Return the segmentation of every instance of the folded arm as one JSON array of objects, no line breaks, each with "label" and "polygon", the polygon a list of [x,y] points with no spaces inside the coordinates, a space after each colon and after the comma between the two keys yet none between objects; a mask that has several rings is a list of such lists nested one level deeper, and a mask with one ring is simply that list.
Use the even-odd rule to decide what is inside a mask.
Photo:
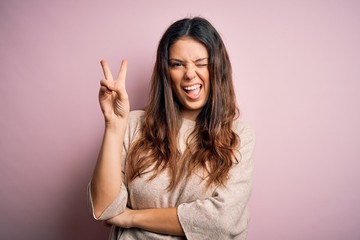
[{"label": "folded arm", "polygon": [[180,224],[177,214],[177,208],[160,208],[156,209],[151,209],[135,210],[127,209],[119,215],[106,221],[107,224],[115,225],[122,228],[140,228],[152,232],[163,234],[178,236],[185,236],[184,232]]}]

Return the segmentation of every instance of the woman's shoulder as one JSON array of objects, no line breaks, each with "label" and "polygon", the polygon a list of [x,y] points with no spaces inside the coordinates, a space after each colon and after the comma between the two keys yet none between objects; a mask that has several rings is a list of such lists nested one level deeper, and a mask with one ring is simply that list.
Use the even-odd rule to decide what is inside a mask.
[{"label": "woman's shoulder", "polygon": [[240,141],[255,141],[255,132],[252,126],[248,123],[243,121],[238,118],[239,119],[235,119],[233,123],[233,131],[240,137]]},{"label": "woman's shoulder", "polygon": [[233,128],[235,133],[239,136],[240,140],[240,144],[238,149],[240,154],[237,159],[241,159],[242,164],[239,165],[241,170],[241,168],[248,168],[248,170],[243,170],[243,169],[240,171],[247,171],[249,175],[250,174],[251,174],[253,162],[253,156],[256,145],[256,138],[254,129],[253,129],[249,123],[241,121],[242,120],[236,119],[238,120],[234,121]]},{"label": "woman's shoulder", "polygon": [[128,119],[129,123],[137,122],[142,118],[144,114],[144,110],[134,110],[130,111]]},{"label": "woman's shoulder", "polygon": [[134,111],[130,111],[128,118],[128,131],[133,132],[137,131],[140,128],[142,120],[141,122],[141,120],[144,115],[144,111],[142,110],[132,110]]}]

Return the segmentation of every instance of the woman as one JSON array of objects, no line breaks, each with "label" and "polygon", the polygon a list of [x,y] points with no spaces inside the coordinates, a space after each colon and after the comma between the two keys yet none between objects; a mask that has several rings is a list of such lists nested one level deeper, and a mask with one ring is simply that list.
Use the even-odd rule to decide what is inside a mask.
[{"label": "woman", "polygon": [[101,149],[92,180],[88,188],[91,210],[95,219],[104,220],[112,226],[111,239],[246,239],[248,219],[247,204],[251,189],[251,178],[253,167],[252,157],[254,146],[254,134],[250,128],[239,121],[232,80],[231,66],[227,52],[220,36],[213,26],[205,19],[197,17],[190,19],[182,19],[172,24],[163,35],[158,46],[156,61],[152,76],[149,105],[142,111],[129,111],[129,101],[125,86],[127,62],[122,62],[118,78],[113,80],[107,61],[101,61],[105,77],[101,82],[99,97],[100,105],[105,118],[105,131]]}]

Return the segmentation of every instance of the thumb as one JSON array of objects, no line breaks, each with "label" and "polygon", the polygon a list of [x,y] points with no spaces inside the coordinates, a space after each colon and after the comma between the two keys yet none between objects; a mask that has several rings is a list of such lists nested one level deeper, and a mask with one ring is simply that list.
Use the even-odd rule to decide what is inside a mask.
[{"label": "thumb", "polygon": [[104,79],[100,81],[100,84],[102,88],[105,88],[109,91],[116,91],[114,84],[112,81],[104,80]]}]

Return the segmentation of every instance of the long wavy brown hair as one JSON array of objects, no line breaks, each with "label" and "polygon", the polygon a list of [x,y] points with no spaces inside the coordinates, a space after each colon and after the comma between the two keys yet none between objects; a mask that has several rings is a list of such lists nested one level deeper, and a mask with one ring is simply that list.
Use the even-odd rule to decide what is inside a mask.
[{"label": "long wavy brown hair", "polygon": [[[207,187],[214,185],[225,185],[231,167],[239,161],[235,156],[235,152],[240,143],[239,137],[232,129],[232,122],[239,116],[232,79],[232,69],[227,51],[219,34],[208,20],[196,16],[195,18],[186,18],[175,22],[166,30],[161,39],[158,46],[156,60],[151,80],[149,103],[145,110],[141,125],[141,135],[137,141],[132,144],[128,155],[126,173],[126,179],[128,183],[147,172],[153,172],[151,179],[155,178],[162,171],[167,170],[170,178],[168,190],[174,189],[181,180],[189,178],[196,171],[202,171],[204,179],[207,183]],[[196,119],[196,124],[194,129],[187,140],[187,147],[184,153],[180,154],[177,139],[182,122],[181,105],[172,90],[169,72],[169,49],[176,41],[184,37],[190,37],[202,43],[207,49],[209,55],[210,91],[208,100]]]}]

